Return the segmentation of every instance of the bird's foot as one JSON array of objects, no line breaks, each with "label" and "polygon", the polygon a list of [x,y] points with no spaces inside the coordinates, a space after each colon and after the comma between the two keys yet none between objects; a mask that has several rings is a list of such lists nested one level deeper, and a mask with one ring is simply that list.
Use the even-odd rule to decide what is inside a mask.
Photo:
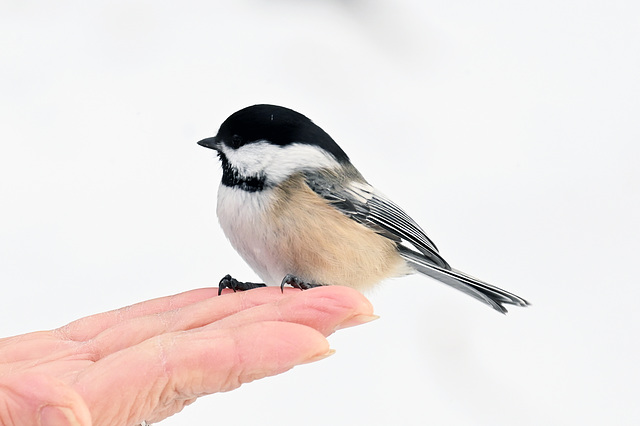
[{"label": "bird's foot", "polygon": [[227,274],[220,280],[218,288],[218,295],[221,295],[222,289],[229,288],[235,292],[240,291],[244,291],[253,289],[261,287],[266,287],[266,284],[262,283],[241,282]]},{"label": "bird's foot", "polygon": [[291,274],[287,274],[283,279],[281,283],[281,291],[284,291],[284,286],[288,284],[295,288],[302,290],[304,290],[316,287],[322,286],[322,284],[317,284],[306,282],[298,277]]}]

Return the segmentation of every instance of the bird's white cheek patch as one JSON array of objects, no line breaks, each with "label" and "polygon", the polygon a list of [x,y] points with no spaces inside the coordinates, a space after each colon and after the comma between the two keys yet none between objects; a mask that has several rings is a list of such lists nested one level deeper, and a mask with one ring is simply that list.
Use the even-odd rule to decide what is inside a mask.
[{"label": "bird's white cheek patch", "polygon": [[235,150],[225,146],[221,148],[231,165],[242,175],[248,177],[262,176],[271,184],[277,184],[283,181],[296,172],[310,168],[331,168],[338,167],[339,163],[328,153],[320,148],[312,145],[297,143],[284,146],[277,146],[265,141],[252,143]]}]

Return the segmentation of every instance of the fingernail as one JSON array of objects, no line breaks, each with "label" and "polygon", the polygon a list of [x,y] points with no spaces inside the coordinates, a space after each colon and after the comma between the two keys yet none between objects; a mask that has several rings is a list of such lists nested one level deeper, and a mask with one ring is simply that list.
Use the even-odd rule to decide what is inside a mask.
[{"label": "fingernail", "polygon": [[338,330],[359,325],[367,323],[376,320],[381,317],[377,315],[366,315],[360,314],[351,317],[339,324],[335,329]]},{"label": "fingernail", "polygon": [[51,406],[43,406],[40,411],[40,422],[41,426],[81,426],[73,411],[69,407]]},{"label": "fingernail", "polygon": [[335,353],[336,352],[334,349],[330,349],[325,353],[323,353],[312,357],[303,362],[302,364],[305,364],[315,362],[329,357]]}]

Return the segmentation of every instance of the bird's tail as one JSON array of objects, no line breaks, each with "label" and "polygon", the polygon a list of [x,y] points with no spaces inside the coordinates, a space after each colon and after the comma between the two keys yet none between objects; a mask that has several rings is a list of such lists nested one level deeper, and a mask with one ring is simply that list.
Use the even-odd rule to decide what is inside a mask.
[{"label": "bird's tail", "polygon": [[508,311],[502,304],[509,304],[519,306],[529,306],[529,302],[518,296],[479,280],[455,269],[446,269],[431,263],[419,254],[401,246],[399,246],[400,255],[417,271],[444,283],[490,306],[496,310],[504,314]]}]

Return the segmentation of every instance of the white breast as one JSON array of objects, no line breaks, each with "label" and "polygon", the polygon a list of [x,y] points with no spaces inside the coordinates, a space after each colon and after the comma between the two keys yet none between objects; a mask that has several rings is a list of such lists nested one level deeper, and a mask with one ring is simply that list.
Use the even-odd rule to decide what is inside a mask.
[{"label": "white breast", "polygon": [[266,189],[262,191],[250,192],[235,188],[231,188],[221,184],[218,190],[217,213],[221,227],[235,249],[267,285],[278,285],[287,273],[277,253],[275,237],[266,220],[265,216],[268,205],[268,201],[272,195],[272,190]]}]

